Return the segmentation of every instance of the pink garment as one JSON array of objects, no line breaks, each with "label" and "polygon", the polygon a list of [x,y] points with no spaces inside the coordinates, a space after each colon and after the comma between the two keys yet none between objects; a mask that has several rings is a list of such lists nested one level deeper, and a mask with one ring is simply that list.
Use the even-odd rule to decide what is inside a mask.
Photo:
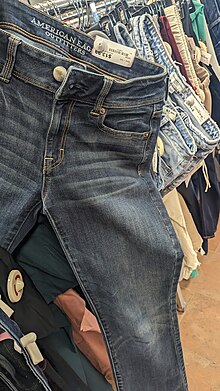
[{"label": "pink garment", "polygon": [[57,296],[54,302],[67,316],[71,320],[73,339],[76,345],[79,349],[89,360],[96,369],[103,374],[109,383],[114,384],[114,379],[109,359],[104,341],[96,317],[85,307],[85,301],[72,289],[70,289],[64,293]]},{"label": "pink garment", "polygon": [[13,339],[9,333],[8,332],[4,332],[0,334],[0,342],[8,339]]}]

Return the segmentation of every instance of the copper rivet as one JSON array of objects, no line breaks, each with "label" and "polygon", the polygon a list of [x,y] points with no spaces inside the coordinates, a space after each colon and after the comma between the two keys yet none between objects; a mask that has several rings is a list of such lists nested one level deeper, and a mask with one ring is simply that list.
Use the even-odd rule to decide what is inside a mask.
[{"label": "copper rivet", "polygon": [[100,110],[100,114],[103,114],[101,115],[105,114],[106,111],[105,108],[101,108]]}]

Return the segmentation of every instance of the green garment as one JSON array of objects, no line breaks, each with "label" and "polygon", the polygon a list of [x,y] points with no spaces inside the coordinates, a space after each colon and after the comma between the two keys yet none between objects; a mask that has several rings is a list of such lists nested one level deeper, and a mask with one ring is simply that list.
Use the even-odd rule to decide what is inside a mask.
[{"label": "green garment", "polygon": [[75,288],[78,284],[78,283],[69,264],[54,232],[48,220],[44,215],[40,215],[35,226],[25,239],[14,252],[14,257],[19,264],[26,272],[32,280],[34,284],[45,300],[49,304],[55,297],[71,288]]},{"label": "green garment", "polygon": [[205,23],[204,25],[205,20],[204,11],[204,6],[205,5],[201,4],[195,0],[192,0],[193,4],[194,4],[195,10],[194,12],[190,13],[190,17],[192,22],[194,32],[195,32],[197,39],[203,41],[204,43],[206,42]]}]

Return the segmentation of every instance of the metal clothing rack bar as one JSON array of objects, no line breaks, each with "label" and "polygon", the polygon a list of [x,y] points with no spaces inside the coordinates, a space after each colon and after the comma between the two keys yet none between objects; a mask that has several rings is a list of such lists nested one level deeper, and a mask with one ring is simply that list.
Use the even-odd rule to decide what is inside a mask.
[{"label": "metal clothing rack bar", "polygon": [[90,21],[97,22],[98,15],[101,16],[107,14],[111,11],[118,2],[118,0],[100,0],[102,1],[92,0],[47,0],[42,2],[41,2],[34,5],[35,8],[56,17],[63,22],[69,25],[77,27],[82,27],[90,25]]}]

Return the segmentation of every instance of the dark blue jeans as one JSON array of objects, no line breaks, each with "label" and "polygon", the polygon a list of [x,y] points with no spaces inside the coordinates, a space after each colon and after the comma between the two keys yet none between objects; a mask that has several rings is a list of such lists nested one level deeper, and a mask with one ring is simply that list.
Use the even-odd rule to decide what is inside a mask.
[{"label": "dark blue jeans", "polygon": [[[182,260],[182,253],[160,196],[151,178],[150,168],[159,128],[165,92],[165,72],[163,66],[136,59],[130,69],[97,59],[90,53],[93,42],[87,35],[66,27],[45,15],[12,0],[5,0],[0,7],[0,54],[0,134],[1,142],[0,179],[1,183],[0,204],[0,245],[12,252],[34,224],[40,209],[47,216],[57,236],[66,256],[85,295],[98,319],[104,335],[119,391],[187,391],[187,385],[176,314],[176,291]],[[62,65],[68,72],[62,83],[53,79],[53,68]]]},{"label": "dark blue jeans", "polygon": [[201,0],[204,5],[204,9],[207,22],[212,40],[214,48],[215,48],[216,55],[219,62],[220,64],[220,0],[212,0],[211,2],[208,0]]}]

